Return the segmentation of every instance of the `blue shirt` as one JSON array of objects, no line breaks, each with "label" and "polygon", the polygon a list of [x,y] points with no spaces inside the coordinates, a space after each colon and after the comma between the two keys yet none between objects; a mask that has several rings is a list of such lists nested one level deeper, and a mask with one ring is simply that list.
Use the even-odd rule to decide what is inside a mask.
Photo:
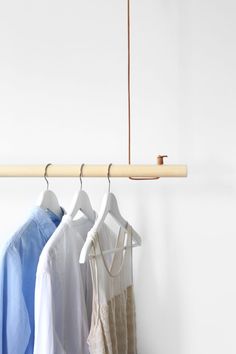
[{"label": "blue shirt", "polygon": [[59,224],[63,215],[63,209],[61,217],[57,216],[49,210],[45,210],[39,207],[35,207],[32,212],[29,218],[22,227],[20,227],[7,244],[1,254],[0,259],[0,350],[0,354],[32,354],[34,345],[34,299],[35,283],[37,266],[40,254],[44,246]]}]

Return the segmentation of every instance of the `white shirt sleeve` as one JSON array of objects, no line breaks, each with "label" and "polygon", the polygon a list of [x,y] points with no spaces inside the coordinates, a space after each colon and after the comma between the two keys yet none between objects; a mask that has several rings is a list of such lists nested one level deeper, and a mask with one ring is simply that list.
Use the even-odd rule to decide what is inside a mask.
[{"label": "white shirt sleeve", "polygon": [[35,296],[35,335],[34,350],[34,354],[43,354],[41,353],[54,354],[55,352],[54,348],[53,317],[53,310],[52,293],[51,278],[49,273],[43,272],[42,274],[38,273],[36,277]]}]

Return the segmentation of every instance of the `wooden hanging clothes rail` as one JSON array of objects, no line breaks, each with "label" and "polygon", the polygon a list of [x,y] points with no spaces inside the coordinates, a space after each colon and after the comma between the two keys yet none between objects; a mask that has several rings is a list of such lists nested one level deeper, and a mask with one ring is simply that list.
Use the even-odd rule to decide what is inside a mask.
[{"label": "wooden hanging clothes rail", "polygon": [[[152,165],[142,164],[120,165],[112,164],[110,171],[110,177],[187,177],[187,165],[182,165],[154,164]],[[0,177],[43,177],[45,172],[45,165],[0,165]],[[51,164],[47,170],[47,177],[78,177],[80,173],[81,164]],[[107,177],[108,165],[93,164],[84,165],[83,172],[83,177]]]}]

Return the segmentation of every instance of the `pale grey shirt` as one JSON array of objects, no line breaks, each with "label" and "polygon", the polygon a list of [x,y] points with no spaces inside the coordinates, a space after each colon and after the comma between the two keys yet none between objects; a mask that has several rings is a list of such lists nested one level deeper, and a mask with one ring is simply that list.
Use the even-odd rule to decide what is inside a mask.
[{"label": "pale grey shirt", "polygon": [[[35,294],[35,337],[34,354],[89,354],[87,339],[89,333],[92,307],[92,283],[89,262],[82,264],[79,263],[79,256],[88,232],[95,223],[84,217],[72,221],[69,215],[64,215],[61,223],[44,248],[40,257],[37,270]],[[112,248],[114,244],[111,239],[101,240],[104,248]]]}]

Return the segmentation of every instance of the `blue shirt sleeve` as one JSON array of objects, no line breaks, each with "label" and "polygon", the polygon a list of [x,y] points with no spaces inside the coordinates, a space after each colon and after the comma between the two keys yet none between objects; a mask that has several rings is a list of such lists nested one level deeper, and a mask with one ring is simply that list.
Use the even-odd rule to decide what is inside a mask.
[{"label": "blue shirt sleeve", "polygon": [[7,249],[2,253],[0,261],[0,333],[3,333],[0,336],[0,354],[19,354],[24,353],[27,347],[30,335],[30,326],[28,314],[22,290],[21,260],[18,251],[10,244]]}]

